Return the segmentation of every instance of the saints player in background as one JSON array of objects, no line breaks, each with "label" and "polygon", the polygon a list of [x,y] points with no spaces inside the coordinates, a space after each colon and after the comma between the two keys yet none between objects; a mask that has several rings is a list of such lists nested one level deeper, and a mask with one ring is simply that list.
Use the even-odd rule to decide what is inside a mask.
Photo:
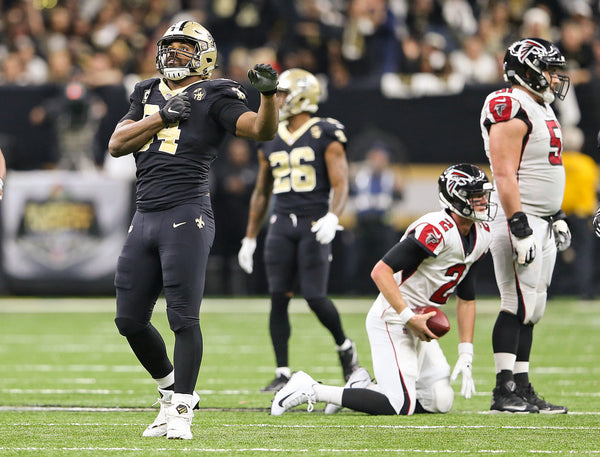
[{"label": "saints player in background", "polygon": [[[271,415],[280,415],[297,404],[308,403],[310,411],[313,402],[328,402],[324,413],[334,413],[343,407],[375,415],[411,415],[415,413],[448,413],[452,407],[455,395],[450,382],[460,374],[462,378],[461,394],[469,399],[476,390],[472,376],[473,340],[476,310],[475,293],[475,278],[477,265],[488,250],[491,240],[489,224],[496,214],[496,205],[489,202],[492,185],[483,171],[472,164],[457,164],[446,169],[438,179],[439,198],[442,210],[424,215],[410,225],[399,242],[395,244],[373,268],[371,275],[380,292],[366,317],[366,327],[370,343],[374,372],[377,384],[372,383],[366,368],[359,368],[350,378],[344,387],[321,385],[303,371],[296,372],[287,385],[275,395],[271,408]],[[423,306],[443,306],[456,291],[456,313],[459,338],[458,350],[459,356],[452,374],[448,363],[435,335],[427,328],[426,321],[436,313],[415,313],[416,308]]]},{"label": "saints player in background", "polygon": [[565,173],[561,158],[562,136],[560,125],[550,104],[556,97],[563,99],[569,87],[569,78],[556,72],[566,66],[565,58],[554,44],[538,38],[528,38],[514,42],[507,50],[504,60],[504,77],[511,87],[492,93],[486,98],[481,115],[481,129],[486,153],[490,161],[497,193],[492,194],[493,201],[499,202],[499,215],[492,224],[493,241],[491,246],[496,280],[501,296],[501,309],[494,327],[492,337],[496,375],[496,386],[493,391],[491,410],[496,411],[540,413],[566,413],[568,408],[551,404],[537,396],[529,380],[530,357],[534,326],[541,320],[546,307],[547,289],[550,284],[558,250],[569,248],[571,236],[561,207],[565,185]]},{"label": "saints player in background", "polygon": [[[160,409],[158,417],[144,432],[142,436],[165,436],[177,439],[191,439],[192,410],[199,400],[194,391],[203,355],[203,343],[199,320],[199,310],[203,295],[208,254],[213,242],[215,227],[210,201],[208,178],[209,169],[227,132],[243,138],[262,141],[273,138],[277,130],[278,114],[275,98],[278,73],[268,65],[258,64],[248,74],[251,82],[262,94],[258,113],[247,108],[245,90],[236,82],[225,79],[209,79],[216,63],[217,51],[212,35],[201,25],[192,21],[181,21],[170,26],[158,43],[157,68],[163,77],[148,79],[137,84],[131,96],[129,111],[117,125],[108,145],[111,156],[118,157],[133,153],[136,164],[136,211],[117,265],[115,280],[117,308],[115,321],[120,333],[125,336],[138,360],[158,384]],[[162,338],[150,321],[154,305],[162,290],[166,298],[168,322],[176,337],[172,364]]]},{"label": "saints player in background", "polygon": [[356,347],[344,332],[338,310],[326,295],[331,258],[331,243],[339,227],[338,220],[348,199],[348,167],[345,152],[346,138],[343,125],[331,118],[310,117],[317,111],[320,94],[319,81],[310,73],[301,69],[290,69],[281,74],[277,93],[280,121],[277,136],[273,141],[263,144],[259,154],[259,175],[251,198],[248,224],[238,257],[240,266],[249,274],[253,272],[253,255],[256,248],[256,238],[268,213],[271,194],[275,196],[266,239],[264,257],[271,301],[269,327],[277,365],[275,378],[263,391],[276,392],[286,384],[291,375],[288,360],[288,342],[291,332],[288,311],[288,306],[296,285],[311,309],[333,337],[346,381],[358,367]]}]

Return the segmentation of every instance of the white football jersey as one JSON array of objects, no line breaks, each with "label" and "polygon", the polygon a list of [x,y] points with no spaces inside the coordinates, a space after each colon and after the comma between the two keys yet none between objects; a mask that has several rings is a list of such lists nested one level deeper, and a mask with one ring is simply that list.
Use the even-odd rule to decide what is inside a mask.
[{"label": "white football jersey", "polygon": [[[552,107],[548,104],[538,104],[525,90],[515,89],[503,89],[489,94],[483,106],[480,123],[486,154],[489,161],[489,130],[492,124],[509,120],[517,117],[527,124],[528,132],[524,138],[521,159],[517,172],[522,208],[525,213],[541,217],[553,215],[561,208],[565,184],[565,174],[561,154],[563,146],[561,128]],[[492,195],[493,201],[498,202],[497,195]]]},{"label": "white football jersey", "polygon": [[[406,271],[399,271],[393,275],[406,303],[412,308],[431,305],[438,307],[445,304],[454,291],[461,280],[465,278],[473,263],[487,252],[491,241],[491,234],[489,225],[483,222],[474,223],[476,234],[474,245],[471,252],[465,252],[459,231],[453,219],[445,210],[425,214],[409,226],[401,240],[405,239],[413,231],[415,238],[424,249],[432,254],[424,260],[414,272]],[[399,316],[380,292],[372,307],[371,311],[387,321],[392,322]]]}]

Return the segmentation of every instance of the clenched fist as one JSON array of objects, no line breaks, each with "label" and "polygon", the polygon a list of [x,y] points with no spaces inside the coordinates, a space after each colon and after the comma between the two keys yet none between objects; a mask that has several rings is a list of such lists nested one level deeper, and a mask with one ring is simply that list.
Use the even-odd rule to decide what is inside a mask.
[{"label": "clenched fist", "polygon": [[188,119],[191,113],[191,106],[187,92],[182,92],[182,93],[171,98],[159,112],[160,115],[166,126]]}]

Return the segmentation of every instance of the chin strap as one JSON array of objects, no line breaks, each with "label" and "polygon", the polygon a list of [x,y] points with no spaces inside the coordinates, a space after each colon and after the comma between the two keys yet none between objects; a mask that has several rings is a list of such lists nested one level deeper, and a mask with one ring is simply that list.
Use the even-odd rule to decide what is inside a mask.
[{"label": "chin strap", "polygon": [[549,104],[553,103],[555,99],[555,95],[551,88],[547,87],[543,92],[539,92],[530,87],[519,75],[515,74],[515,78],[520,84],[523,87],[532,93],[542,98],[544,102]]}]

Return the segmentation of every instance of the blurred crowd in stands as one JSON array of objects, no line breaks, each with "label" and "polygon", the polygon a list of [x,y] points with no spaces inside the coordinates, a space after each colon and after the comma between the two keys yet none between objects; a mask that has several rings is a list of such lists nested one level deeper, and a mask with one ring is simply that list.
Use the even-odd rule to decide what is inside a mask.
[{"label": "blurred crowd in stands", "polygon": [[[507,45],[520,37],[535,36],[556,42],[568,61],[568,70],[572,83],[570,97],[558,107],[562,126],[577,128],[580,118],[575,94],[577,85],[600,79],[600,0],[0,0],[0,86],[56,85],[64,88],[64,96],[42,101],[28,115],[32,126],[55,122],[60,153],[55,167],[66,169],[110,168],[113,163],[104,163],[103,137],[95,134],[102,119],[112,127],[124,112],[106,121],[106,106],[92,94],[101,87],[122,86],[129,95],[137,81],[156,75],[156,43],[170,24],[186,18],[200,22],[212,33],[218,48],[218,68],[212,75],[247,82],[246,71],[258,62],[270,63],[280,71],[298,66],[318,76],[325,93],[338,89],[379,90],[387,98],[408,98],[459,93],[471,85],[502,84],[502,61]],[[398,235],[390,221],[390,210],[402,197],[402,177],[388,172],[398,154],[389,155],[394,142],[375,139],[362,145],[363,162],[352,163],[353,200],[349,203],[362,230],[348,230],[339,238],[358,253],[346,262],[344,276],[361,294],[375,291],[365,272]],[[238,219],[217,237],[212,257],[222,281],[216,293],[264,291],[264,283],[248,282],[237,266],[236,255],[247,215],[247,203],[255,178],[255,145],[239,140],[226,143],[221,159],[214,163],[213,184],[215,211]]]},{"label": "blurred crowd in stands", "polygon": [[442,90],[458,91],[466,84],[501,82],[501,61],[506,46],[519,37],[536,36],[555,41],[567,58],[572,81],[576,84],[598,77],[600,69],[600,36],[598,32],[598,1],[585,0],[214,0],[1,0],[0,83],[22,85],[69,82],[76,79],[91,87],[124,83],[128,86],[155,73],[156,42],[169,24],[182,18],[191,18],[205,25],[215,38],[219,53],[219,69],[216,75],[244,81],[248,67],[259,61],[272,63],[282,70],[293,67],[302,67],[320,76],[333,87],[381,87],[392,96],[421,95]]}]

